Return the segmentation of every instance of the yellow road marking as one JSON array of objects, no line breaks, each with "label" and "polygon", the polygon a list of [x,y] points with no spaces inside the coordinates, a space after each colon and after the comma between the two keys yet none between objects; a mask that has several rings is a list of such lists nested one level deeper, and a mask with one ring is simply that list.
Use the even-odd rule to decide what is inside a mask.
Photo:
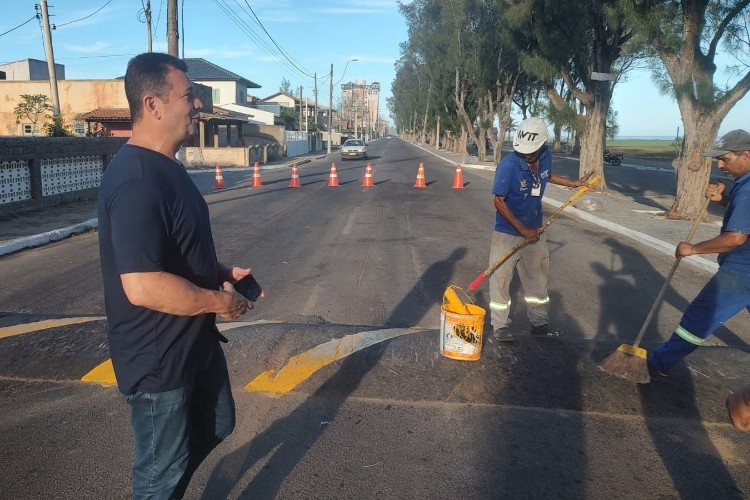
[{"label": "yellow road marking", "polygon": [[103,320],[107,318],[102,316],[103,317],[90,317],[62,318],[45,320],[23,324],[9,326],[0,328],[0,338],[5,338],[24,334],[46,329],[93,321]]},{"label": "yellow road marking", "polygon": [[[97,383],[105,387],[113,386],[116,382],[116,379],[111,359],[108,359],[96,367],[81,378],[81,381],[86,382]],[[218,330],[224,331],[245,326],[251,326],[259,324],[276,323],[280,323],[280,321],[268,320],[255,320],[257,321],[223,323],[217,324]]]},{"label": "yellow road marking", "polygon": [[385,329],[362,332],[327,342],[291,358],[285,366],[277,373],[273,370],[269,370],[258,375],[255,379],[245,386],[246,391],[267,393],[277,398],[289,392],[321,368],[364,348],[389,339],[404,335],[425,331],[421,328],[395,329]]},{"label": "yellow road marking", "polygon": [[108,359],[99,365],[81,378],[81,381],[97,383],[105,387],[110,387],[116,383],[116,379],[113,368],[111,359]]}]

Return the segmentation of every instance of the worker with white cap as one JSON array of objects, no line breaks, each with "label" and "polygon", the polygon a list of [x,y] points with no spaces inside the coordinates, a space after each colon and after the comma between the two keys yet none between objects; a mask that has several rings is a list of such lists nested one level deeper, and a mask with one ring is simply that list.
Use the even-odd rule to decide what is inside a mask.
[{"label": "worker with white cap", "polygon": [[493,184],[494,204],[496,210],[494,230],[490,255],[490,263],[496,262],[518,243],[524,240],[530,241],[493,272],[489,279],[491,320],[494,338],[498,341],[508,342],[514,340],[509,328],[511,322],[509,317],[511,301],[509,290],[514,271],[517,267],[527,306],[527,315],[531,325],[531,334],[535,336],[558,336],[560,331],[550,328],[548,321],[549,299],[547,288],[549,264],[549,253],[545,234],[541,233],[543,213],[541,200],[548,182],[574,188],[585,186],[585,178],[574,181],[551,172],[551,152],[547,145],[548,131],[546,123],[541,118],[531,117],[522,121],[513,140],[514,154],[507,155],[497,167]]}]

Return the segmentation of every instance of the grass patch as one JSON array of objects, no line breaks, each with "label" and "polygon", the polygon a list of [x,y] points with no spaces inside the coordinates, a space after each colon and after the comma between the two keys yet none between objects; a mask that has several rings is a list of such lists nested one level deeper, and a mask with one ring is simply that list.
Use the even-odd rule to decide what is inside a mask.
[{"label": "grass patch", "polygon": [[607,147],[613,152],[622,154],[626,157],[665,161],[672,161],[676,156],[676,147],[673,140],[651,139],[628,139],[616,140],[607,140]]}]

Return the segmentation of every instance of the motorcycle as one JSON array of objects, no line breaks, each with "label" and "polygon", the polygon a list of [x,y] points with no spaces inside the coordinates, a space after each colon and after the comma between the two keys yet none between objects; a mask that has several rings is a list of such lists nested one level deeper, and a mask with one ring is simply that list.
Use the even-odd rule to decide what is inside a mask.
[{"label": "motorcycle", "polygon": [[618,153],[613,153],[607,149],[604,152],[604,161],[608,162],[614,166],[618,166],[622,163],[623,155]]}]

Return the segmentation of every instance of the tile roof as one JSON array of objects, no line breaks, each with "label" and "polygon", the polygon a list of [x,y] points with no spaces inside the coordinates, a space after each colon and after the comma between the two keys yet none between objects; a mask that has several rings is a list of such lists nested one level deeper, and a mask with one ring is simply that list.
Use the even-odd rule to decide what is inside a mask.
[{"label": "tile roof", "polygon": [[130,121],[130,112],[129,108],[97,108],[93,110],[79,115],[82,120],[89,121]]},{"label": "tile roof", "polygon": [[261,86],[236,74],[210,62],[202,58],[185,58],[184,60],[188,66],[188,70],[187,75],[190,80],[195,81],[237,81],[245,84],[247,88],[260,88]]}]

